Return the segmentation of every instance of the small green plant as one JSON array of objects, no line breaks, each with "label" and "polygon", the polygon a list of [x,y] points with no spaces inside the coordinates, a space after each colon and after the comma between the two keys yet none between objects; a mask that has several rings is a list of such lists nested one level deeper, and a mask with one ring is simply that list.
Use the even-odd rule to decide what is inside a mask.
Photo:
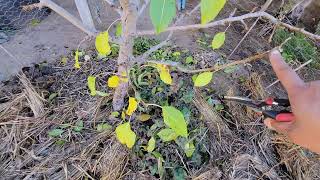
[{"label": "small green plant", "polygon": [[297,33],[291,33],[284,29],[278,29],[274,35],[273,40],[276,45],[279,45],[286,40],[286,39],[291,38],[287,43],[282,46],[283,50],[282,54],[285,59],[287,62],[294,61],[299,61],[303,63],[308,61],[310,60],[314,60],[311,64],[313,67],[320,68],[320,62],[319,53],[317,49],[313,44],[312,42],[307,39],[304,35]]},{"label": "small green plant", "polygon": [[160,42],[154,39],[150,39],[143,37],[139,37],[134,40],[134,47],[133,47],[134,49],[133,54],[136,55],[140,55],[142,54],[148,50],[153,46],[154,46]]}]

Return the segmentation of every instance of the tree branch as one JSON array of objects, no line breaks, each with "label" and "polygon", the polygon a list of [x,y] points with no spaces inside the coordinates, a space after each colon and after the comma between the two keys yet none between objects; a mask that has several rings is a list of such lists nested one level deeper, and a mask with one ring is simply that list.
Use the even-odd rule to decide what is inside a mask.
[{"label": "tree branch", "polygon": [[264,52],[247,58],[242,60],[235,61],[224,65],[211,67],[210,68],[198,69],[195,70],[187,68],[183,66],[179,63],[178,62],[166,61],[146,61],[149,63],[161,64],[174,67],[177,68],[178,71],[189,74],[194,74],[204,72],[216,72],[225,69],[229,67],[235,66],[241,64],[246,64],[253,61],[258,60],[264,57],[269,53],[272,51],[270,50],[265,52]]},{"label": "tree branch", "polygon": [[141,7],[139,11],[138,16],[142,16],[141,15],[144,11],[150,2],[150,0],[145,0],[143,5]]},{"label": "tree branch", "polygon": [[[227,58],[228,59],[230,59],[232,56],[240,46],[241,44],[246,38],[258,22],[260,19],[260,17],[258,17],[248,30],[247,32],[240,41],[230,54]],[[263,6],[260,11],[261,12],[265,12],[272,2],[274,0],[268,0]],[[244,24],[243,20],[242,21]]]},{"label": "tree branch", "polygon": [[[164,46],[168,44],[173,34],[173,31],[170,31],[170,32],[166,39],[157,45],[156,45],[152,47],[146,52],[142,55],[140,57],[136,58],[136,61],[132,63],[138,62],[136,63],[139,63],[145,61],[151,54]],[[187,16],[191,16],[194,12],[200,8],[200,3],[193,9],[192,9],[189,13],[180,15],[180,18],[179,16],[174,24],[175,25],[179,23]],[[147,0],[145,1],[150,1],[148,0]]]},{"label": "tree branch", "polygon": [[216,72],[225,69],[229,67],[235,66],[241,64],[247,64],[247,63],[261,59],[267,55],[273,50],[276,49],[280,49],[284,44],[288,42],[291,38],[288,38],[280,45],[270,50],[254,55],[242,60],[240,60],[226,64],[219,66],[214,66],[209,68],[192,70],[182,66],[181,64],[177,62],[167,61],[146,61],[149,63],[161,64],[174,67],[177,68],[178,71],[185,73],[191,74],[205,72],[210,72],[208,71]]},{"label": "tree branch", "polygon": [[[226,18],[221,20],[216,21],[206,24],[199,24],[180,26],[173,26],[168,28],[164,30],[164,32],[171,31],[179,31],[194,30],[198,29],[209,28],[211,27],[225,25],[232,22],[243,21],[241,20],[252,18],[263,17],[267,19],[273,23],[274,24],[288,28],[290,30],[302,33],[303,34],[314,40],[319,41],[320,41],[320,36],[316,35],[304,30],[305,29],[298,28],[288,24],[281,22],[276,18],[269,14],[265,12],[256,12],[254,13],[250,13],[239,16]],[[153,30],[148,30],[144,31],[140,31],[136,33],[136,36],[151,35],[153,35],[157,33]]]}]

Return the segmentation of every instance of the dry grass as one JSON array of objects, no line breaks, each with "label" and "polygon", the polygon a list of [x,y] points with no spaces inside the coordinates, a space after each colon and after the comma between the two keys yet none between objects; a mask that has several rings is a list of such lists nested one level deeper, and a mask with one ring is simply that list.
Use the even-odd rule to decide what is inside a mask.
[{"label": "dry grass", "polygon": [[22,73],[21,72],[18,76],[24,88],[24,92],[29,105],[35,117],[36,118],[37,118],[41,117],[44,113],[44,104],[45,100],[39,95],[27,77]]}]

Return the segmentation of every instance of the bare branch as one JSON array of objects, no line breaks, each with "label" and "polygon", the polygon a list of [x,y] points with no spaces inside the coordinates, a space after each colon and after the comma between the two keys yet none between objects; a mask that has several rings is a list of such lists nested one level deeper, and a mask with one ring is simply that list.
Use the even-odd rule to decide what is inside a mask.
[{"label": "bare branch", "polygon": [[117,12],[120,16],[122,16],[122,12],[121,8],[115,6],[117,5],[115,4],[114,0],[103,0],[108,3],[113,10]]},{"label": "bare branch", "polygon": [[[260,19],[260,17],[258,17],[252,25],[247,32],[240,41],[231,53],[227,58],[228,59],[230,59],[232,56],[240,46],[241,44],[246,38],[255,26]],[[263,6],[260,11],[261,12],[262,12],[266,11],[268,7],[269,7],[273,0],[268,0]],[[244,24],[243,20],[242,21]]]},{"label": "bare branch", "polygon": [[143,5],[141,7],[139,11],[138,16],[142,16],[141,15],[144,11],[150,2],[150,0],[145,0]]},{"label": "bare branch", "polygon": [[261,59],[267,55],[273,50],[276,49],[280,49],[284,44],[288,42],[291,38],[288,38],[282,43],[278,46],[268,51],[254,55],[242,60],[235,61],[231,63],[226,64],[219,66],[209,67],[211,68],[199,69],[193,70],[182,66],[181,64],[177,62],[167,61],[146,61],[149,63],[162,64],[164,65],[176,67],[178,71],[191,74],[205,72],[210,72],[208,71],[216,72],[225,69],[229,67],[235,66],[241,64],[247,64],[247,63]]},{"label": "bare branch", "polygon": [[[145,61],[146,57],[147,59],[149,55],[161,48],[169,43],[171,38],[173,34],[173,31],[170,31],[170,32],[166,39],[157,45],[152,47],[146,52],[141,56],[137,58],[135,62],[139,63]],[[185,14],[181,14],[177,19],[174,24],[175,25],[181,22],[186,16]],[[187,16],[191,16],[194,12],[200,8],[200,2],[195,8],[188,13],[187,12]],[[145,0],[147,1],[149,0]]]},{"label": "bare branch", "polygon": [[[205,24],[197,24],[181,26],[173,26],[168,28],[163,32],[170,31],[180,31],[193,30],[207,28],[224,25],[228,24],[228,23],[240,21],[246,19],[259,17],[263,17],[267,19],[273,23],[277,25],[285,27],[293,31],[299,32],[305,35],[314,40],[319,41],[320,41],[320,36],[316,35],[304,30],[305,29],[298,28],[288,24],[281,22],[276,18],[269,14],[265,12],[257,12],[253,13],[250,13],[239,16],[226,18],[221,20],[215,21],[211,23]],[[144,31],[141,31],[136,33],[137,36],[149,35],[153,35],[157,33],[153,30],[148,30]]]},{"label": "bare branch", "polygon": [[235,66],[241,64],[246,64],[253,61],[261,59],[267,55],[272,50],[270,50],[247,58],[242,60],[234,61],[234,62],[219,66],[210,67],[210,68],[201,69],[197,69],[195,70],[189,69],[181,65],[180,63],[168,61],[146,61],[149,63],[161,64],[174,67],[177,68],[178,71],[185,73],[192,74],[204,72],[211,72],[209,71],[216,72],[225,69],[229,67]]},{"label": "bare branch", "polygon": [[164,46],[168,44],[173,34],[173,32],[170,32],[170,33],[165,40],[155,46],[152,47],[146,52],[141,56],[141,59],[145,59],[151,55],[151,54]]},{"label": "bare branch", "polygon": [[90,36],[96,36],[97,34],[97,32],[93,29],[91,29],[87,27],[79,20],[78,19],[63,8],[58,5],[52,1],[50,0],[40,0],[40,3],[38,3],[27,6],[24,7],[24,10],[29,10],[34,8],[38,8],[47,7],[54,11],[58,14],[66,19],[74,25],[86,33]]}]

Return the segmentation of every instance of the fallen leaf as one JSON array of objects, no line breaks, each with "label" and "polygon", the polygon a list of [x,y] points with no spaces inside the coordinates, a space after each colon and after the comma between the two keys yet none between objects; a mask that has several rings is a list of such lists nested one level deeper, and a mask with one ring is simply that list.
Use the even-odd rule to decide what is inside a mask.
[{"label": "fallen leaf", "polygon": [[116,136],[120,143],[125,145],[129,148],[131,149],[134,145],[136,140],[136,135],[131,129],[130,123],[128,122],[123,124],[122,124],[117,127],[115,131],[116,131]]},{"label": "fallen leaf", "polygon": [[129,97],[129,103],[128,108],[126,112],[127,115],[131,116],[136,109],[137,109],[138,105],[138,104],[135,98]]}]

